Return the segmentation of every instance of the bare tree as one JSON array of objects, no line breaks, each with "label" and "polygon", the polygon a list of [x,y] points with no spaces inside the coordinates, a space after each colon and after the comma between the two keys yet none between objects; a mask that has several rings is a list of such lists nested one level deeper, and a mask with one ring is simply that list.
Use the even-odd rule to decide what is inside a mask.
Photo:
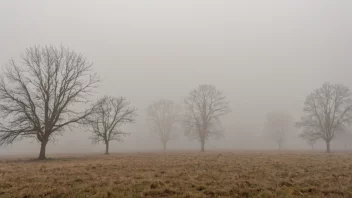
[{"label": "bare tree", "polygon": [[303,128],[303,131],[301,136],[307,139],[323,139],[326,143],[326,151],[330,153],[330,142],[335,138],[337,134],[345,130],[347,124],[351,121],[352,117],[352,102],[350,89],[340,84],[336,84],[324,83],[322,87],[312,92],[307,98],[305,102],[304,111],[305,114],[297,124],[298,127]]},{"label": "bare tree", "polygon": [[106,146],[105,154],[109,154],[109,145],[110,141],[122,141],[122,137],[126,136],[128,133],[123,132],[118,128],[125,124],[134,122],[134,119],[136,115],[136,108],[132,107],[129,107],[130,103],[126,101],[124,97],[117,98],[106,96],[98,100],[98,101],[95,105],[94,112],[86,118],[86,123],[89,130],[93,133],[92,137],[93,143],[98,143],[103,142]]},{"label": "bare tree", "polygon": [[312,147],[310,148],[313,150],[314,150],[314,146],[319,138],[315,136],[306,135],[308,134],[306,133],[302,133],[298,135],[300,136],[299,137],[307,141],[305,142]]},{"label": "bare tree", "polygon": [[49,141],[62,132],[65,126],[72,126],[72,124],[79,122],[92,112],[92,110],[78,111],[72,107],[78,103],[84,103],[88,102],[87,97],[98,82],[97,76],[91,72],[91,64],[83,56],[63,47],[57,48],[52,46],[42,47],[35,46],[26,50],[21,57],[22,60],[20,65],[16,64],[14,60],[10,60],[9,64],[0,79],[0,112],[2,119],[0,125],[0,145],[7,145],[24,138],[36,138],[41,144],[40,153],[38,159],[42,160],[46,158],[46,146]]},{"label": "bare tree", "polygon": [[268,134],[277,145],[279,150],[280,149],[282,148],[284,143],[286,140],[286,135],[294,130],[294,123],[293,118],[290,114],[283,112],[272,112],[268,114],[267,113],[267,118],[266,123],[264,127],[264,132]]},{"label": "bare tree", "polygon": [[179,116],[180,110],[179,106],[174,103],[173,101],[169,100],[160,100],[148,106],[147,113],[148,119],[152,122],[152,126],[153,130],[157,131],[157,133],[160,138],[160,140],[163,145],[163,151],[166,151],[166,146],[168,141],[172,138],[171,134],[174,129],[176,124],[179,120]]},{"label": "bare tree", "polygon": [[310,145],[312,150],[314,150],[314,146],[316,143],[317,139],[307,139],[307,144]]},{"label": "bare tree", "polygon": [[218,137],[222,135],[223,131],[220,120],[220,117],[230,112],[229,104],[222,92],[216,89],[216,87],[212,85],[201,85],[195,89],[190,92],[188,97],[185,100],[185,118],[184,122],[185,130],[185,135],[193,139],[198,139],[201,144],[201,151],[204,152],[205,141],[212,135],[216,136]]}]

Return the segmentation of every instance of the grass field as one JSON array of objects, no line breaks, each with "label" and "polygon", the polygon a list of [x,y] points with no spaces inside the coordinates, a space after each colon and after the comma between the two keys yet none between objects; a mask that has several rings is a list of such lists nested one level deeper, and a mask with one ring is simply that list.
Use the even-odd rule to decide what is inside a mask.
[{"label": "grass field", "polygon": [[352,154],[345,153],[328,155],[321,153],[300,153],[288,152],[284,153],[266,152],[261,153],[251,152],[240,152],[178,153],[165,153],[115,154],[108,156],[79,156],[72,158],[60,158],[42,162],[26,160],[17,161],[11,160],[4,160],[0,164],[0,197],[114,197],[352,197]]}]

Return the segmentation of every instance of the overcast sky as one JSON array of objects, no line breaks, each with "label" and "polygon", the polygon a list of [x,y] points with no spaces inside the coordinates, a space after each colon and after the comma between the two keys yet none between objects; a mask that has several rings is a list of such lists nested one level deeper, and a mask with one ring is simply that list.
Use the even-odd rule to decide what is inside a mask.
[{"label": "overcast sky", "polygon": [[[112,142],[111,151],[154,149],[160,149],[159,141],[153,139],[145,120],[145,109],[152,102],[162,98],[171,99],[181,104],[191,89],[200,84],[212,84],[224,92],[231,104],[232,112],[224,118],[225,134],[226,138],[210,142],[209,148],[269,148],[273,144],[269,141],[262,142],[259,137],[266,113],[275,110],[284,110],[290,112],[298,120],[300,116],[305,98],[313,89],[320,87],[325,81],[352,86],[352,0],[240,0],[147,0],[59,0],[55,1],[41,0],[0,0],[0,64],[4,67],[10,58],[18,59],[20,54],[28,47],[35,45],[64,45],[82,54],[94,63],[94,71],[98,73],[102,80],[96,96],[109,95],[127,97],[138,110],[139,116],[136,123],[124,129],[132,134],[121,144]],[[101,151],[102,147],[91,145],[88,134],[78,128],[74,131],[67,131],[55,145],[50,145],[48,152],[66,152],[73,150],[78,152]],[[0,153],[22,152],[22,151],[38,153],[38,145],[25,141],[6,148],[0,148]],[[179,131],[179,138],[171,143],[171,148],[199,148],[197,141],[189,142],[183,135],[183,131]],[[291,147],[299,148],[307,146],[298,140],[292,140]]]}]

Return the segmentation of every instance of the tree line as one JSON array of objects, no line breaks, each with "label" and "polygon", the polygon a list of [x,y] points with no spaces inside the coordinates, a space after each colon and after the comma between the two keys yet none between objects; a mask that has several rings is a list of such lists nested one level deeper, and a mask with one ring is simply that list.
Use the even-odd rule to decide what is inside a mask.
[{"label": "tree line", "polygon": [[280,148],[285,140],[285,135],[297,129],[301,129],[299,137],[306,140],[309,145],[313,148],[317,140],[323,140],[326,144],[326,152],[331,152],[331,146],[330,148],[331,141],[338,137],[344,137],[351,136],[349,126],[352,119],[352,103],[351,92],[349,88],[341,84],[333,84],[326,82],[320,88],[316,89],[308,95],[304,104],[303,115],[299,121],[295,122],[292,116],[286,112],[273,112],[267,115],[267,120],[264,131],[272,135],[273,140],[278,144],[278,148]]},{"label": "tree line", "polygon": [[[130,134],[121,130],[121,126],[135,121],[137,110],[126,98],[122,97],[105,96],[92,103],[89,98],[98,86],[100,81],[98,75],[92,71],[92,64],[84,56],[65,47],[44,46],[46,47],[35,46],[27,49],[21,56],[21,62],[15,62],[12,58],[0,77],[0,145],[8,145],[26,138],[33,138],[41,144],[38,160],[46,159],[46,145],[65,130],[70,130],[74,127],[81,126],[92,134],[91,138],[94,144],[102,142],[106,145],[105,153],[108,154],[110,141],[121,141],[123,137]],[[221,137],[224,132],[220,118],[230,112],[230,105],[223,93],[214,86],[203,84],[192,90],[184,100],[184,108],[170,100],[163,99],[151,104],[147,109],[146,113],[151,127],[158,135],[165,151],[174,130],[181,126],[190,139],[197,139],[200,143],[201,151],[205,151],[205,142],[211,137]],[[322,87],[312,92],[306,99],[304,113],[300,121],[293,124],[293,119],[289,114],[281,113],[269,113],[265,130],[270,131],[280,147],[285,139],[282,135],[293,127],[302,129],[301,137],[311,141],[322,139],[326,141],[328,153],[330,150],[330,143],[338,134],[347,129],[347,125],[352,119],[352,102],[350,90],[344,86],[325,83]],[[83,108],[87,103],[91,103],[88,108]]]}]

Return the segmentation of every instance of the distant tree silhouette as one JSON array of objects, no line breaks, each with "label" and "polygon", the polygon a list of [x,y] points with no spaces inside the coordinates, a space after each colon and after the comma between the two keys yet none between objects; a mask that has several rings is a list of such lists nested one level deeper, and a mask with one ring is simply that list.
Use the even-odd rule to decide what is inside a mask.
[{"label": "distant tree silhouette", "polygon": [[117,98],[106,96],[100,99],[99,99],[97,103],[93,105],[94,107],[94,111],[91,115],[87,116],[85,120],[88,127],[88,130],[92,132],[92,137],[93,143],[98,143],[103,142],[106,146],[105,154],[109,154],[109,145],[110,141],[122,141],[122,137],[126,136],[128,133],[123,132],[118,128],[125,124],[134,122],[136,114],[136,108],[133,107],[129,107],[130,103],[126,101],[124,97]]},{"label": "distant tree silhouette", "polygon": [[264,128],[264,132],[269,135],[272,140],[277,144],[278,148],[278,149],[282,149],[283,145],[286,140],[286,135],[294,130],[294,121],[293,117],[289,114],[284,112],[269,112],[271,113],[267,114],[267,119]]},{"label": "distant tree silhouette", "polygon": [[314,150],[314,146],[316,143],[317,139],[307,139],[307,144],[309,144],[310,145],[312,150]]},{"label": "distant tree silhouette", "polygon": [[185,135],[190,138],[199,140],[201,144],[201,151],[204,152],[205,141],[211,136],[221,136],[223,132],[223,129],[220,121],[220,117],[230,112],[229,102],[226,99],[226,98],[221,91],[217,90],[215,86],[211,85],[200,85],[195,89],[190,92],[188,97],[185,100],[185,120],[184,118]]},{"label": "distant tree silhouette", "polygon": [[156,131],[163,145],[163,151],[166,151],[166,147],[168,142],[172,137],[171,135],[172,131],[176,128],[176,125],[179,120],[180,112],[180,107],[170,100],[160,100],[156,102],[155,102],[148,107],[147,112],[148,120],[151,121],[153,131]]}]

